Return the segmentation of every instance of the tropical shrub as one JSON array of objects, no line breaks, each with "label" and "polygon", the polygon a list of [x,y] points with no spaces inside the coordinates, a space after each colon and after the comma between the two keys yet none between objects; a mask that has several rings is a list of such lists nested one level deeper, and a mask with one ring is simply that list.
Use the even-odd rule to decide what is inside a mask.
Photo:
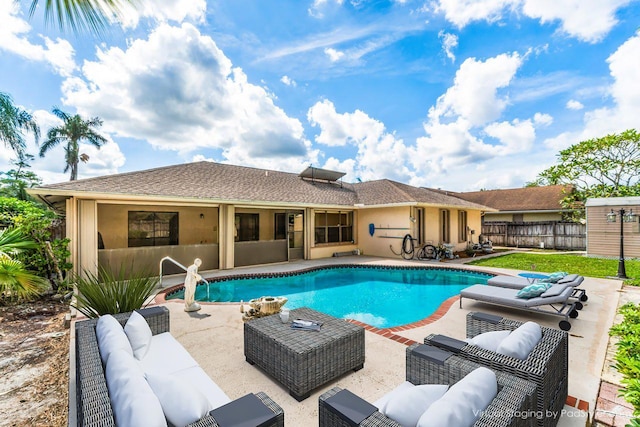
[{"label": "tropical shrub", "polygon": [[13,258],[34,249],[38,247],[37,243],[27,238],[21,230],[13,228],[0,230],[0,300],[5,301],[10,301],[22,299],[32,299],[40,295],[48,288],[49,284],[46,280],[28,271],[21,261]]},{"label": "tropical shrub", "polygon": [[[623,376],[622,383],[625,387],[621,392],[621,396],[628,402],[633,405],[635,417],[640,417],[640,305],[629,303],[621,306],[618,312],[624,316],[624,320],[619,324],[613,326],[610,330],[610,335],[619,338],[614,366]],[[640,418],[634,418],[631,424],[633,426],[640,426]]]},{"label": "tropical shrub", "polygon": [[27,269],[44,278],[55,278],[52,283],[55,290],[62,281],[64,272],[71,269],[72,265],[67,260],[70,254],[68,247],[69,239],[52,239],[51,227],[60,220],[56,213],[34,202],[18,200],[14,198],[0,197],[0,224],[10,227],[14,227],[21,230],[24,234],[37,243],[35,251],[24,252],[15,258],[21,261]]},{"label": "tropical shrub", "polygon": [[111,269],[100,267],[97,274],[85,271],[82,275],[75,275],[72,279],[76,286],[78,294],[75,301],[71,305],[89,318],[95,318],[101,315],[129,312],[146,306],[148,300],[153,294],[159,282],[159,278],[149,271],[128,271],[124,268],[120,268],[118,273],[114,274]]}]

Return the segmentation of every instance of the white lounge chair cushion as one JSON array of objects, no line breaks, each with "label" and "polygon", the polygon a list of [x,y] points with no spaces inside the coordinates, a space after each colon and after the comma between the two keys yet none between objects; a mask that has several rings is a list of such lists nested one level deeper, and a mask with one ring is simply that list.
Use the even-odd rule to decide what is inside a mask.
[{"label": "white lounge chair cushion", "polygon": [[557,284],[550,287],[544,292],[539,296],[543,298],[544,298],[557,296],[563,293],[567,287],[569,285],[563,284]]},{"label": "white lounge chair cushion", "polygon": [[383,413],[388,417],[405,427],[414,427],[422,415],[432,404],[440,399],[448,390],[448,385],[429,384],[425,385],[419,385],[407,388],[394,394],[387,404]]},{"label": "white lounge chair cushion", "polygon": [[495,352],[500,344],[512,331],[506,330],[501,331],[496,331],[486,332],[478,335],[472,338],[464,340],[469,343],[477,346],[484,349]]},{"label": "white lounge chair cushion", "polygon": [[542,332],[541,328],[537,323],[529,321],[520,326],[501,342],[496,351],[498,353],[502,354],[523,360],[526,359],[542,337]]},{"label": "white lounge chair cushion", "polygon": [[133,311],[131,314],[124,327],[124,331],[126,334],[132,349],[134,357],[139,360],[143,359],[147,353],[151,343],[152,336],[152,332],[145,318],[136,311]]},{"label": "white lounge chair cushion", "polygon": [[215,409],[232,401],[224,392],[206,373],[200,366],[196,366],[172,373],[171,376],[177,377],[197,389],[205,396],[209,403],[210,409]]},{"label": "white lounge chair cushion", "polygon": [[443,397],[429,407],[418,420],[417,427],[439,427],[444,426],[471,427],[493,400],[497,394],[497,380],[494,372],[487,368],[481,367],[471,372],[451,387]]},{"label": "white lounge chair cushion", "polygon": [[177,427],[181,427],[197,421],[206,415],[211,408],[207,399],[198,388],[194,387],[182,379],[174,376],[157,374],[147,374],[146,379],[155,394],[159,400],[166,419],[172,424]]},{"label": "white lounge chair cushion", "polygon": [[169,374],[189,368],[199,366],[189,353],[169,332],[166,332],[152,336],[149,350],[141,361],[145,373],[150,373]]},{"label": "white lounge chair cushion", "polygon": [[391,391],[382,396],[382,397],[372,404],[377,407],[379,411],[384,414],[386,409],[387,404],[393,397],[398,395],[410,388],[414,388],[415,386],[414,384],[408,381],[405,381]]},{"label": "white lounge chair cushion", "polygon": [[133,356],[133,351],[126,335],[120,323],[111,314],[101,315],[96,324],[96,336],[100,353],[100,355],[103,365],[106,366],[110,353],[119,348],[124,350]]},{"label": "white lounge chair cushion", "polygon": [[119,347],[111,352],[106,365],[105,376],[116,424],[120,426],[145,426],[154,427],[167,425],[165,417],[160,402],[147,382],[137,361],[132,354]]},{"label": "white lounge chair cushion", "polygon": [[548,283],[534,283],[523,288],[517,292],[516,297],[519,298],[528,299],[540,296],[552,285]]}]

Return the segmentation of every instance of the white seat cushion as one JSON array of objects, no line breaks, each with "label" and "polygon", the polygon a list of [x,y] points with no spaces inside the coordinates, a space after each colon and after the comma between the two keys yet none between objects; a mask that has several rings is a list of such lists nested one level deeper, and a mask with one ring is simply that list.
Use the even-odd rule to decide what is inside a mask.
[{"label": "white seat cushion", "polygon": [[487,408],[497,394],[497,380],[494,372],[484,367],[480,367],[471,372],[451,387],[444,396],[430,406],[422,415],[417,423],[417,427],[441,427],[446,426],[471,427],[481,415],[483,410]]},{"label": "white seat cushion", "polygon": [[198,388],[194,386],[184,379],[173,375],[147,374],[146,379],[154,393],[158,398],[165,416],[168,421],[176,427],[182,427],[197,421],[206,415],[212,409],[207,399]]},{"label": "white seat cushion", "polygon": [[507,330],[502,331],[492,331],[483,333],[471,338],[464,340],[469,343],[477,346],[484,349],[495,352],[500,344],[512,331]]},{"label": "white seat cushion", "polygon": [[147,352],[150,346],[152,337],[152,332],[145,318],[136,311],[133,311],[131,314],[124,327],[124,331],[129,341],[135,358],[139,360],[143,359]]},{"label": "white seat cushion", "polygon": [[377,407],[380,412],[384,414],[385,412],[387,403],[395,396],[408,389],[416,387],[415,385],[409,381],[405,381],[391,391],[387,393],[379,399],[372,404]]},{"label": "white seat cushion", "polygon": [[530,353],[540,340],[542,337],[542,332],[540,327],[537,323],[529,321],[520,326],[501,342],[496,351],[498,353],[506,355],[523,360],[527,358]]},{"label": "white seat cushion", "polygon": [[137,360],[126,350],[119,348],[112,351],[108,359],[105,371],[105,376],[115,420],[117,426],[145,426],[154,427],[167,425],[165,417],[160,402],[147,382]]},{"label": "white seat cushion", "polygon": [[133,356],[133,352],[128,338],[119,322],[111,315],[107,313],[107,315],[100,316],[96,324],[96,336],[100,353],[100,355],[103,365],[106,365],[108,359],[111,352],[119,348],[124,350]]},{"label": "white seat cushion", "polygon": [[189,368],[199,366],[193,358],[169,332],[153,335],[151,341],[148,351],[145,356],[141,361],[145,373],[169,374]]},{"label": "white seat cushion", "polygon": [[210,409],[214,409],[230,402],[231,400],[222,390],[206,373],[201,367],[195,366],[181,371],[173,372],[170,376],[178,377],[191,386],[198,389],[206,398],[208,400]]},{"label": "white seat cushion", "polygon": [[398,393],[390,399],[385,408],[384,414],[404,427],[415,427],[421,416],[430,406],[444,395],[448,389],[448,385],[430,384],[425,385],[418,385]]}]

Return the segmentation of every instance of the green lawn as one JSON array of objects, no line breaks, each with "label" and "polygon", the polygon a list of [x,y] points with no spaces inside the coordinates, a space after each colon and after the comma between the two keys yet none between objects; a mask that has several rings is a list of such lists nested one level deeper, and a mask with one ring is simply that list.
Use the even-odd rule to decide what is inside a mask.
[{"label": "green lawn", "polygon": [[[617,275],[618,260],[588,257],[572,254],[516,253],[490,258],[474,260],[470,264],[490,267],[507,268],[528,271],[548,272],[563,271],[570,273],[576,273],[589,277],[604,278]],[[626,280],[626,284],[640,285],[640,260],[627,260],[625,263],[627,276],[636,280]]]}]

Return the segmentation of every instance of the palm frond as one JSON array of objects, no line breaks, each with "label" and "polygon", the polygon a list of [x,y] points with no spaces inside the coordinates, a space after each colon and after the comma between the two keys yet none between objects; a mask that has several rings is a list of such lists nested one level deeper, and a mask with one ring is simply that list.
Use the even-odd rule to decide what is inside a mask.
[{"label": "palm frond", "polygon": [[[56,23],[61,31],[70,28],[75,34],[82,30],[88,30],[100,36],[109,25],[111,20],[120,16],[126,4],[133,4],[138,3],[134,0],[45,0],[44,13],[46,23]],[[33,17],[40,0],[32,0],[30,8],[30,17]]]},{"label": "palm frond", "polygon": [[42,294],[50,285],[48,281],[28,271],[21,262],[7,258],[0,258],[0,294],[2,299],[23,299],[30,300]]},{"label": "palm frond", "polygon": [[0,257],[4,258],[12,256],[31,249],[36,249],[39,245],[34,241],[27,237],[20,229],[14,228],[9,228],[4,230],[0,230]]}]

